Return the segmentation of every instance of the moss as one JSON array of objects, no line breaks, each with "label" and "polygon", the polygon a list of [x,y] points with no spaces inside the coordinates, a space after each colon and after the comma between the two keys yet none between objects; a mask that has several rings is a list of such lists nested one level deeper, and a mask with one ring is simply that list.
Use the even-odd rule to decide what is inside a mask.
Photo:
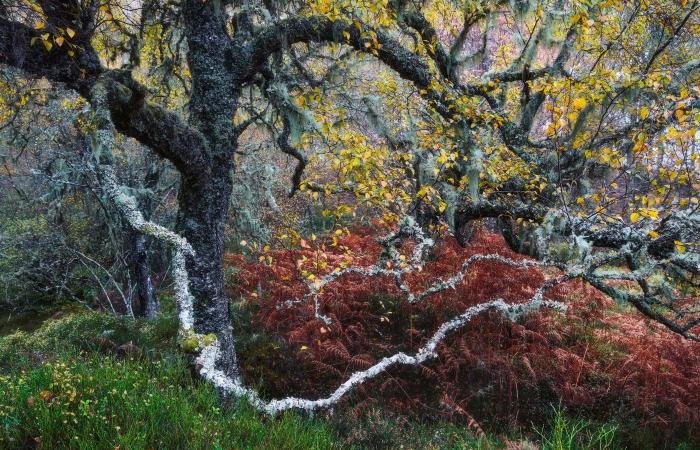
[{"label": "moss", "polygon": [[208,346],[212,344],[216,341],[217,337],[215,334],[211,333],[206,335],[202,338],[202,344],[203,342],[204,346]]},{"label": "moss", "polygon": [[189,353],[197,353],[200,349],[199,344],[199,340],[193,336],[180,340],[179,344],[182,351]]},{"label": "moss", "polygon": [[110,341],[116,346],[128,343],[141,347],[146,347],[153,351],[163,351],[172,352],[175,347],[175,338],[177,327],[177,319],[171,315],[163,315],[155,320],[150,321],[106,314],[84,311],[80,312],[69,312],[65,316],[45,321],[42,326],[32,333],[18,332],[0,338],[0,372],[8,372],[19,369],[23,364],[29,361],[40,363],[61,355],[71,355],[86,351],[100,351],[105,341]]}]

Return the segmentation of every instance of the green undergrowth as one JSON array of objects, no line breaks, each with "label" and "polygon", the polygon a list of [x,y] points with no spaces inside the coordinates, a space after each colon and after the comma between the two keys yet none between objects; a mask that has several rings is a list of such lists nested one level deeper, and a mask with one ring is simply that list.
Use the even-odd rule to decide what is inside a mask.
[{"label": "green undergrowth", "polygon": [[[90,313],[81,313],[49,321],[33,333],[20,332],[0,338],[0,403],[0,448],[153,449],[238,449],[245,448],[322,449],[336,447],[330,427],[322,422],[291,413],[273,420],[260,415],[245,403],[223,405],[215,391],[208,384],[194,380],[183,356],[174,352],[174,337],[177,324],[172,318],[165,317],[151,322]],[[126,344],[130,351],[122,356],[114,348]]]},{"label": "green undergrowth", "polygon": [[118,346],[127,344],[135,346],[147,356],[158,358],[162,352],[170,353],[175,347],[175,336],[178,325],[175,316],[165,315],[154,321],[137,320],[108,314],[81,312],[68,314],[60,318],[45,321],[41,327],[32,332],[19,331],[0,338],[0,368],[4,372],[27,368],[53,359],[74,356],[82,352],[103,353],[106,346]]},{"label": "green undergrowth", "polygon": [[332,436],[328,427],[316,421],[306,420],[295,414],[288,414],[277,420],[266,420],[245,404],[235,405],[226,410],[222,409],[216,393],[206,383],[194,383],[181,359],[163,360],[150,362],[132,359],[124,360],[96,355],[90,355],[53,362],[13,377],[0,378],[5,396],[0,402],[0,422],[2,426],[2,444],[9,448],[25,448],[29,446],[44,448],[136,449],[157,448],[328,448],[332,446]]},{"label": "green undergrowth", "polygon": [[83,449],[322,449],[333,448],[498,449],[502,448],[581,449],[619,449],[616,427],[567,418],[563,411],[557,410],[550,427],[530,432],[527,436],[507,437],[480,433],[463,426],[442,423],[420,424],[380,410],[367,411],[359,418],[342,411],[310,417],[292,411],[272,420],[256,412],[244,402],[222,403],[211,386],[194,378],[183,355],[174,350],[177,322],[172,311],[155,321],[136,320],[104,314],[82,312],[48,320],[34,332],[18,332],[0,338],[0,444],[0,448]]},{"label": "green undergrowth", "polygon": [[540,438],[541,447],[545,449],[558,450],[590,450],[620,448],[620,444],[617,441],[618,426],[613,424],[596,425],[587,420],[580,418],[573,419],[567,416],[562,408],[555,408],[554,416],[549,427],[537,431]]}]

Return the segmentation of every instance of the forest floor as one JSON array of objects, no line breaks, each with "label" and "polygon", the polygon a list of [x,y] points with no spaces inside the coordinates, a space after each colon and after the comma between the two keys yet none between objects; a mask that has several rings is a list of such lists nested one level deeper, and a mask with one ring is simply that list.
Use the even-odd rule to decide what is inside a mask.
[{"label": "forest floor", "polygon": [[[222,403],[210,386],[193,377],[185,355],[176,350],[177,322],[172,299],[164,299],[164,313],[152,321],[70,309],[14,320],[4,317],[0,346],[0,448],[189,449],[461,448],[508,449],[700,448],[700,346],[689,343],[581,286],[571,286],[552,294],[572,305],[564,318],[549,312],[513,325],[490,314],[444,344],[437,361],[423,368],[395,370],[346,399],[336,410],[309,417],[292,411],[270,420],[243,402]],[[529,292],[528,280],[535,282],[545,275],[534,272],[487,274],[485,265],[459,289],[419,310],[405,312],[390,292],[370,283],[359,289],[356,280],[347,280],[332,291],[340,298],[354,297],[347,309],[340,308],[332,295],[321,304],[339,322],[320,332],[303,309],[289,311],[282,325],[272,306],[282,298],[263,294],[280,283],[297,290],[284,269],[309,249],[271,254],[276,264],[264,269],[266,258],[249,259],[244,265],[238,256],[230,257],[239,267],[230,293],[237,302],[242,361],[246,382],[257,385],[266,396],[279,397],[284,391],[301,395],[322,396],[352,371],[365,366],[385,352],[417,347],[434,322],[413,323],[413,313],[429,314],[434,321],[442,320],[438,307],[451,314],[450,306],[463,308],[466,293],[476,301],[495,292],[506,293],[515,301]],[[487,235],[465,251],[445,242],[427,273],[486,248],[508,252]],[[367,335],[380,332],[389,343],[382,347],[377,340],[351,338],[361,322]],[[373,250],[362,238],[349,238],[344,245],[367,249],[369,259]],[[407,328],[415,342],[405,345]],[[474,284],[489,274],[489,284]],[[268,280],[265,287],[251,273]],[[262,298],[250,302],[254,292]]]},{"label": "forest floor", "polygon": [[193,379],[183,356],[173,351],[176,324],[172,318],[164,317],[154,322],[135,321],[100,313],[74,313],[58,319],[47,319],[39,329],[28,333],[19,331],[0,338],[0,391],[0,448],[162,449],[239,449],[243,448],[280,449],[375,448],[537,448],[536,442],[552,441],[545,448],[578,448],[563,443],[572,438],[592,443],[607,442],[614,449],[615,426],[595,426],[584,420],[574,421],[562,414],[556,415],[552,430],[534,430],[533,439],[492,435],[477,437],[466,428],[447,423],[411,423],[375,409],[367,412],[367,416],[349,425],[334,417],[309,418],[292,412],[273,420],[260,415],[244,403],[221,405],[215,392],[206,384]]}]

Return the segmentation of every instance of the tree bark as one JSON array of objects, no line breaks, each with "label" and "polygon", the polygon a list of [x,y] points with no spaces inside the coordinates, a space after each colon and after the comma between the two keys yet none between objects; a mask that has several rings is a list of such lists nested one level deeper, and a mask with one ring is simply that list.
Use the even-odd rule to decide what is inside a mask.
[{"label": "tree bark", "polygon": [[218,2],[202,2],[198,0],[187,0],[184,4],[185,27],[188,46],[188,63],[192,76],[192,89],[189,105],[191,125],[199,130],[206,140],[210,164],[209,176],[182,176],[179,199],[180,212],[179,230],[195,250],[195,257],[188,257],[187,266],[191,290],[196,302],[194,306],[194,326],[197,333],[204,334],[214,333],[218,336],[221,352],[218,365],[230,378],[238,379],[239,375],[228,300],[224,292],[223,260],[224,246],[224,227],[228,214],[232,185],[233,157],[236,146],[236,139],[232,124],[240,91],[240,85],[232,67],[236,61],[242,61],[242,55],[237,54],[228,34]]},{"label": "tree bark", "polygon": [[130,239],[132,272],[137,284],[137,293],[139,302],[135,312],[137,316],[145,317],[149,319],[153,319],[159,314],[160,306],[153,285],[151,274],[151,267],[147,244],[147,237],[142,233],[132,230]]},{"label": "tree bark", "polygon": [[212,177],[203,184],[183,177],[179,197],[180,215],[178,229],[195,250],[195,256],[188,258],[187,265],[191,292],[195,299],[194,311],[196,332],[203,334],[215,333],[221,345],[220,367],[226,374],[236,379],[239,375],[229,307],[229,301],[224,292],[223,260],[224,246],[224,227],[228,213],[229,198],[232,187],[232,180],[230,175],[231,163],[224,167],[219,167],[212,171]]}]

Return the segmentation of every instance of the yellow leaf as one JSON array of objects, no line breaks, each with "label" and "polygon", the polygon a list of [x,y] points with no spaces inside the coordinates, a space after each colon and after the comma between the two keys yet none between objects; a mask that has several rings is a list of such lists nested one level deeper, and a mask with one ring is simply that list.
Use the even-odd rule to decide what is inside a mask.
[{"label": "yellow leaf", "polygon": [[34,27],[36,30],[40,30],[44,28],[45,28],[46,23],[40,20],[36,20],[34,23]]},{"label": "yellow leaf", "polygon": [[576,203],[580,205],[584,205],[585,200],[584,199],[583,197],[579,197],[576,199]]},{"label": "yellow leaf", "polygon": [[65,30],[67,35],[71,38],[73,38],[75,35],[75,31],[72,29],[68,27],[67,26],[66,30]]},{"label": "yellow leaf", "polygon": [[684,110],[680,109],[677,109],[674,113],[674,117],[675,117],[677,121],[682,122],[685,120],[686,116]]},{"label": "yellow leaf", "polygon": [[574,108],[579,110],[584,108],[585,107],[587,103],[586,99],[582,97],[577,97],[579,98],[574,99],[572,103],[572,104]]},{"label": "yellow leaf", "polygon": [[50,51],[53,45],[52,44],[52,43],[47,40],[42,40],[42,42],[46,50],[46,51]]},{"label": "yellow leaf", "polygon": [[64,38],[60,36],[55,38],[55,41],[58,46],[62,46],[62,45],[64,42]]},{"label": "yellow leaf", "polygon": [[659,234],[654,230],[653,230],[649,232],[648,235],[650,238],[654,239],[658,238]]},{"label": "yellow leaf", "polygon": [[639,219],[640,218],[640,214],[636,212],[635,212],[630,215],[630,219],[632,223],[636,223]]},{"label": "yellow leaf", "polygon": [[674,246],[675,244],[676,250],[680,253],[684,253],[686,250],[686,248],[684,244],[680,241],[676,241],[678,240],[674,241]]},{"label": "yellow leaf", "polygon": [[648,117],[649,113],[649,111],[648,107],[645,106],[640,109],[639,115],[642,120],[644,120]]}]

